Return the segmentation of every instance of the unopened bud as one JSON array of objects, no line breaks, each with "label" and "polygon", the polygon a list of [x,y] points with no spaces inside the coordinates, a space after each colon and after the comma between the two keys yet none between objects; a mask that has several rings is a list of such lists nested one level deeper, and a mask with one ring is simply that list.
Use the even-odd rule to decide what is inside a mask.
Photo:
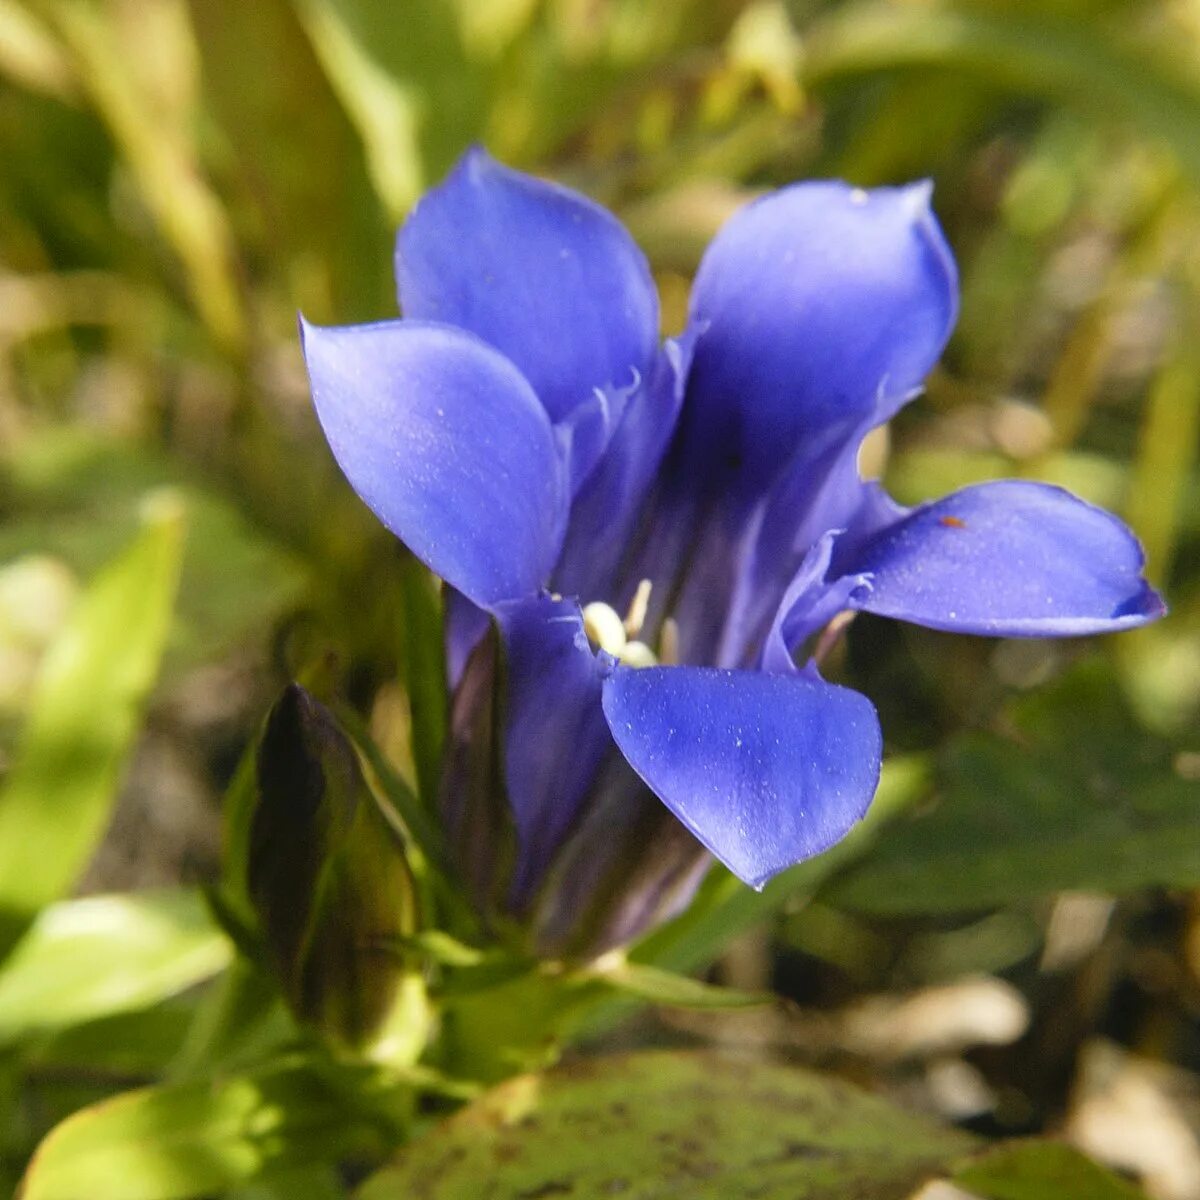
[{"label": "unopened bud", "polygon": [[357,753],[329,711],[295,683],[286,689],[269,715],[257,756],[258,802],[251,828],[248,879],[250,893],[287,999],[297,1018],[344,1044],[363,1049],[380,1035],[394,1007],[404,971],[396,946],[416,929],[415,889],[401,838],[384,814],[364,778]]}]

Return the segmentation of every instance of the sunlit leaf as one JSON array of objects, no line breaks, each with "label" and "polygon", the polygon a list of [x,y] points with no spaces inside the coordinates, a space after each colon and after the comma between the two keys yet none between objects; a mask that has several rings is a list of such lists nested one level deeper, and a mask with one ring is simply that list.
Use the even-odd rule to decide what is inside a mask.
[{"label": "sunlit leaf", "polygon": [[1145,1193],[1092,1161],[1071,1147],[1061,1143],[1028,1141],[1016,1143],[989,1151],[954,1174],[953,1182],[983,1200],[1145,1200]]},{"label": "sunlit leaf", "polygon": [[61,902],[43,910],[0,971],[0,1043],[146,1007],[215,975],[230,962],[231,945],[214,925],[199,893],[179,890],[127,895],[106,895]]},{"label": "sunlit leaf", "polygon": [[758,1007],[771,1003],[774,998],[769,994],[751,993],[728,987],[710,985],[694,978],[646,965],[624,961],[607,966],[602,959],[588,974],[627,995],[659,1005],[689,1009],[725,1010]]},{"label": "sunlit leaf", "polygon": [[62,50],[41,22],[16,0],[0,0],[0,72],[21,85],[59,97],[70,96],[74,89],[74,81],[70,67]]},{"label": "sunlit leaf", "polygon": [[209,1194],[249,1181],[269,1171],[337,1161],[348,1156],[379,1154],[389,1142],[387,1124],[351,1099],[355,1076],[348,1075],[340,1088],[299,1060],[215,1083],[209,1080],[132,1091],[75,1113],[50,1133],[37,1150],[24,1181],[22,1200],[165,1200]]},{"label": "sunlit leaf", "polygon": [[0,486],[5,487],[8,515],[0,536],[0,560],[34,552],[60,556],[77,572],[92,572],[118,549],[137,529],[141,499],[148,490],[170,482],[187,501],[188,526],[176,620],[167,650],[164,672],[170,676],[242,645],[299,600],[306,588],[306,574],[300,562],[237,509],[229,496],[190,480],[180,482],[181,469],[159,452],[61,428],[25,437],[7,449],[0,464]]},{"label": "sunlit leaf", "polygon": [[637,1200],[666,1195],[787,1200],[806,1195],[868,1195],[879,1200],[904,1200],[918,1184],[970,1149],[972,1140],[957,1131],[936,1128],[839,1081],[787,1067],[706,1053],[648,1053],[595,1060],[580,1060],[543,1075],[523,1076],[496,1088],[467,1109],[403,1150],[397,1164],[374,1177],[361,1191],[358,1200],[394,1200],[419,1195],[431,1200],[487,1195],[497,1200],[539,1196],[616,1195]]},{"label": "sunlit leaf", "polygon": [[96,577],[44,659],[13,765],[0,790],[0,948],[9,949],[40,907],[62,895],[74,882],[107,824],[124,762],[138,732],[143,706],[156,677],[166,639],[179,578],[183,541],[183,512],[177,500],[163,496],[148,510],[146,526],[133,545]]}]

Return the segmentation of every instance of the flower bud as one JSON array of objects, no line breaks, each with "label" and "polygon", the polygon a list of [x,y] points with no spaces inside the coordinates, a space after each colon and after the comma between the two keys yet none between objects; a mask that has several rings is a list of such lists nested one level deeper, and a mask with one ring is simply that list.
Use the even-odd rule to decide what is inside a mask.
[{"label": "flower bud", "polygon": [[296,1017],[347,1047],[368,1049],[384,1037],[406,974],[398,944],[417,928],[415,890],[402,839],[365,781],[356,751],[329,711],[297,684],[288,686],[269,714],[257,757],[258,800],[251,827],[248,878],[250,894],[286,998]]}]

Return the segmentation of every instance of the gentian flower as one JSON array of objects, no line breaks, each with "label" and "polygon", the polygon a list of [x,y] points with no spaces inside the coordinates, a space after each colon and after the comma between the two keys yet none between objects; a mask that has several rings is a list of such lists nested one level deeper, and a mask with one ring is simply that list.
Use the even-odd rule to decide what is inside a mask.
[{"label": "gentian flower", "polygon": [[[680,908],[714,855],[751,887],[836,843],[865,813],[878,782],[882,734],[871,702],[797,662],[811,639],[844,610],[874,613],[938,629],[1002,637],[1059,637],[1129,629],[1161,615],[1164,605],[1142,577],[1141,548],[1120,521],[1055,487],[1017,480],[978,485],[914,509],[900,508],[856,470],[861,439],[913,397],[940,355],[957,314],[957,273],[923,184],[865,192],[838,182],[799,183],[758,199],[734,215],[707,250],[694,283],[686,332],[660,345],[658,301],[646,261],[615,217],[579,194],[507,169],[475,149],[417,207],[399,234],[396,263],[403,320],[339,328],[302,327],[316,413],[339,465],[364,502],[447,586],[447,665],[454,692],[442,801],[446,825],[479,900],[525,917],[544,947],[614,945]],[[516,845],[506,861],[501,833],[510,819]]]}]

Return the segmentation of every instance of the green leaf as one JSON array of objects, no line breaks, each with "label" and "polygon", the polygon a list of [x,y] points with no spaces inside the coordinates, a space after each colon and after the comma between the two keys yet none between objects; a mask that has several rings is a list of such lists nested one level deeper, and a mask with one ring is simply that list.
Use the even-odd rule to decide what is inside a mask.
[{"label": "green leaf", "polygon": [[442,752],[449,712],[446,689],[441,600],[433,577],[416,559],[408,558],[402,568],[402,590],[404,606],[403,641],[406,686],[412,712],[412,746],[421,800],[427,812],[433,814],[437,808],[437,792]]},{"label": "green leaf", "polygon": [[299,1030],[283,1002],[276,984],[258,965],[239,955],[228,970],[200,997],[185,1035],[179,1039],[167,1071],[168,1078],[177,1083],[245,1070],[258,1066],[296,1044],[300,1037]]},{"label": "green leaf", "polygon": [[1117,893],[1152,886],[1193,886],[1200,883],[1200,785],[1174,770],[1175,747],[1141,728],[1127,710],[1114,677],[1098,660],[1016,704],[1010,714],[1017,738],[971,732],[952,741],[943,757],[940,804],[893,825],[868,855],[833,882],[824,894],[831,903],[873,913],[893,915],[961,911],[991,907],[1062,889],[1094,889]]},{"label": "green leaf", "polygon": [[131,446],[78,431],[58,428],[23,437],[15,445],[5,447],[0,465],[0,486],[4,492],[6,519],[0,533],[0,560],[30,553],[55,555],[83,574],[94,572],[137,532],[141,501],[147,491],[169,484],[181,493],[187,508],[188,526],[177,612],[162,671],[167,677],[212,660],[258,635],[302,596],[309,582],[301,562],[244,516],[225,494],[187,478],[180,486],[181,466],[147,447]]},{"label": "green leaf", "polygon": [[361,139],[375,189],[393,220],[399,220],[430,182],[442,175],[457,154],[482,132],[485,109],[481,73],[468,65],[452,7],[438,0],[409,0],[401,22],[389,0],[293,0],[313,46]]},{"label": "green leaf", "polygon": [[415,1195],[431,1200],[487,1195],[495,1200],[529,1197],[619,1195],[627,1200],[648,1200],[652,1197],[794,1200],[799,1196],[869,1196],[874,1200],[904,1200],[919,1183],[971,1149],[971,1139],[956,1131],[934,1127],[838,1080],[783,1066],[722,1057],[715,1053],[657,1052],[575,1062],[542,1075],[523,1076],[502,1085],[402,1151],[398,1162],[366,1183],[358,1200],[398,1200]]},{"label": "green leaf", "polygon": [[688,1009],[719,1010],[761,1007],[775,1001],[769,993],[750,993],[727,987],[711,985],[690,977],[643,964],[622,961],[610,966],[602,959],[586,972],[587,976],[605,983],[617,991],[658,1005]]},{"label": "green leaf", "polygon": [[1029,1141],[1016,1143],[987,1152],[953,1175],[953,1183],[985,1200],[1146,1200],[1145,1193],[1092,1161],[1071,1147],[1061,1143]]},{"label": "green leaf", "polygon": [[231,943],[214,927],[202,897],[195,891],[172,890],[130,895],[95,896],[56,904],[43,910],[0,972],[0,1044],[143,1008],[214,976],[230,963]]},{"label": "green leaf", "polygon": [[201,62],[206,113],[228,135],[221,151],[230,158],[231,209],[252,214],[253,231],[239,228],[243,251],[286,272],[289,307],[302,309],[312,320],[375,320],[395,305],[395,286],[389,255],[380,251],[392,234],[369,180],[359,139],[331,88],[289,0],[257,0],[252,4],[231,3],[227,0],[187,0]]},{"label": "green leaf", "polygon": [[1194,134],[1200,117],[1200,89],[1193,78],[1162,55],[1148,54],[1131,35],[1103,20],[1081,19],[1074,11],[1058,14],[1033,6],[1006,5],[994,12],[979,4],[961,9],[899,6],[875,1],[836,8],[831,16],[813,27],[805,44],[805,83],[818,89],[851,77],[904,69],[952,68],[1025,94],[1066,102],[1105,122],[1120,121],[1135,125],[1143,135],[1166,144],[1194,179],[1200,178],[1200,144]]},{"label": "green leaf", "polygon": [[234,268],[234,237],[226,212],[208,183],[199,160],[192,107],[175,95],[167,102],[153,83],[156,67],[168,78],[185,78],[195,46],[182,14],[166,10],[156,26],[156,36],[147,39],[138,24],[115,21],[104,6],[78,1],[43,6],[65,45],[84,91],[106,126],[162,235],[178,257],[196,309],[215,341],[232,354],[245,348],[245,319]]},{"label": "green leaf", "polygon": [[183,537],[183,511],[175,499],[163,497],[147,510],[146,526],[133,545],[96,577],[43,661],[13,766],[0,791],[0,954],[12,946],[40,907],[60,897],[74,882],[107,824],[125,759],[138,733],[143,707],[158,672],[179,579]]},{"label": "green leaf", "polygon": [[103,1079],[107,1076],[123,1081],[152,1078],[164,1072],[176,1057],[195,1018],[197,1003],[194,996],[175,996],[148,1008],[124,1012],[105,1018],[63,1028],[48,1037],[22,1047],[21,1062],[38,1071],[45,1070],[69,1079],[72,1075]]},{"label": "green leaf", "polygon": [[310,1166],[273,1173],[267,1178],[254,1185],[230,1193],[224,1200],[345,1200],[345,1191],[338,1172],[330,1167]]},{"label": "green leaf", "polygon": [[48,1135],[35,1153],[23,1183],[22,1200],[161,1200],[204,1195],[250,1181],[267,1172],[383,1152],[392,1136],[385,1121],[356,1100],[356,1074],[336,1083],[298,1059],[218,1082],[207,1079],[128,1092],[75,1113]]}]

